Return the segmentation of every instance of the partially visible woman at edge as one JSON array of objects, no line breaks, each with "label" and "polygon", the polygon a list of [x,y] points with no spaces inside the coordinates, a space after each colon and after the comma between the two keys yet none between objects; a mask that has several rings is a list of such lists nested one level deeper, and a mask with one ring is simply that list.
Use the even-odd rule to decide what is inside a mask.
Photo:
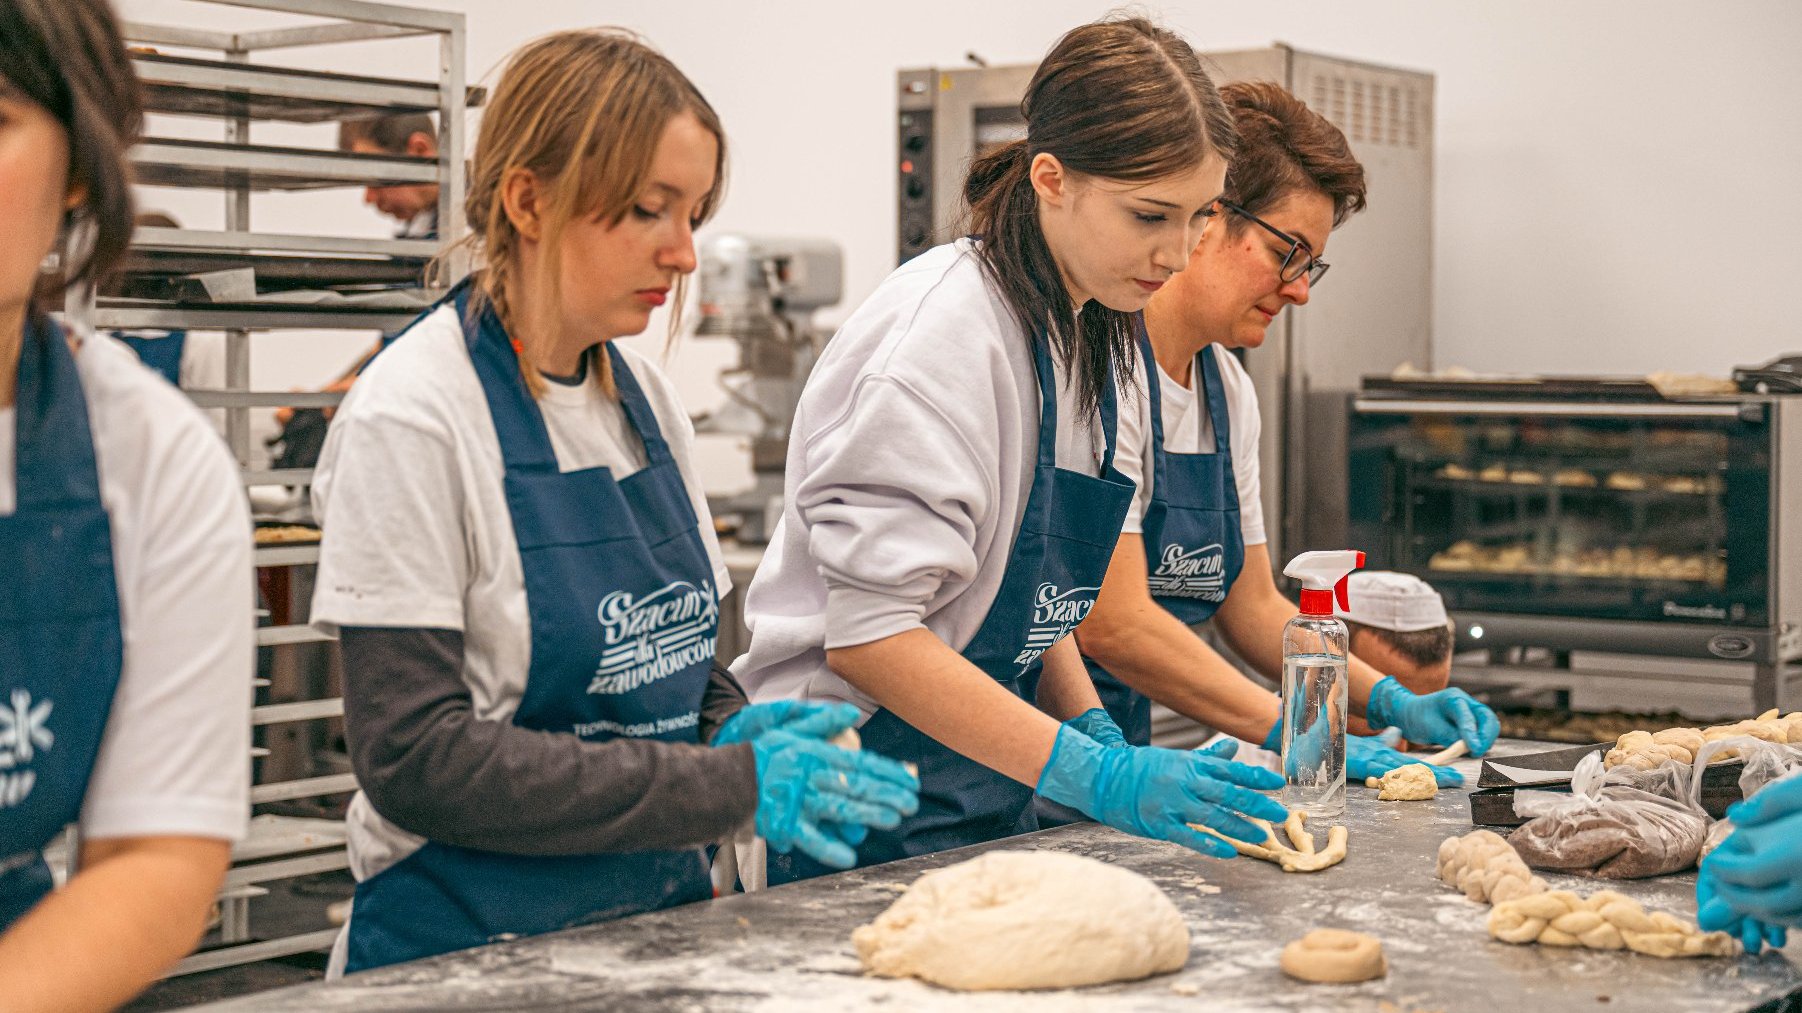
[{"label": "partially visible woman at edge", "polygon": [[[1151,699],[1240,739],[1277,749],[1281,732],[1278,698],[1245,677],[1188,628],[1211,620],[1238,654],[1266,676],[1280,681],[1282,629],[1297,609],[1275,586],[1259,500],[1257,399],[1249,377],[1231,350],[1260,347],[1271,322],[1289,306],[1305,304],[1328,268],[1323,258],[1330,232],[1365,205],[1365,174],[1339,129],[1277,84],[1232,83],[1221,90],[1241,138],[1218,205],[1222,215],[1197,245],[1186,269],[1152,297],[1142,316],[1155,379],[1147,390],[1159,439],[1150,502],[1139,530],[1123,534],[1094,611],[1076,634],[1108,711],[1084,718],[1092,735],[1149,743]],[[1438,745],[1464,741],[1474,756],[1487,752],[1499,728],[1493,712],[1460,689],[1418,695],[1354,657],[1349,665],[1349,702],[1374,728],[1399,727],[1407,740]],[[1358,781],[1414,761],[1375,737],[1348,740],[1348,776]],[[1444,766],[1435,770],[1441,784],[1462,783],[1456,771]]]},{"label": "partially visible woman at edge", "polygon": [[[791,431],[783,516],[746,600],[750,650],[733,665],[754,699],[851,700],[868,716],[861,729],[864,745],[919,765],[922,809],[893,830],[875,829],[857,850],[862,865],[992,840],[1030,827],[1033,790],[1115,827],[1225,857],[1235,852],[1191,823],[1255,842],[1263,833],[1237,813],[1282,820],[1284,809],[1251,789],[1279,787],[1277,776],[1214,756],[1158,749],[1107,750],[1064,720],[1099,706],[1069,633],[1093,605],[1148,453],[1130,315],[1186,263],[1220,192],[1234,136],[1230,118],[1187,41],[1138,17],[1079,26],[1059,40],[1035,72],[1022,103],[1028,137],[976,161],[966,184],[975,236],[930,250],[895,271],[841,327],[810,376]],[[770,884],[829,871],[802,855],[770,856]]]},{"label": "partially visible woman at edge", "polygon": [[[116,340],[66,325],[50,315],[71,285],[99,283],[118,264],[131,238],[133,214],[126,152],[141,129],[140,93],[113,14],[103,0],[0,0],[0,295],[0,1005],[10,1013],[110,1009],[127,1001],[193,950],[247,818],[254,595],[250,519],[235,464],[199,410]],[[43,850],[73,822],[81,844],[62,887],[55,887]]]},{"label": "partially visible woman at edge", "polygon": [[559,32],[525,45],[507,63],[484,114],[465,209],[483,266],[392,343],[348,394],[323,450],[314,498],[325,533],[313,618],[343,642],[347,738],[361,789],[348,812],[350,861],[359,885],[331,969],[353,971],[709,898],[713,891],[701,848],[750,821],[780,849],[798,848],[828,866],[849,867],[854,842],[867,826],[888,827],[915,809],[915,779],[896,762],[826,744],[856,719],[854,707],[798,704],[747,707],[728,675],[713,669],[719,598],[730,589],[691,455],[693,431],[669,379],[651,362],[613,341],[637,333],[697,266],[693,233],[717,207],[725,158],[723,131],[712,108],[676,66],[628,33],[599,29]]}]

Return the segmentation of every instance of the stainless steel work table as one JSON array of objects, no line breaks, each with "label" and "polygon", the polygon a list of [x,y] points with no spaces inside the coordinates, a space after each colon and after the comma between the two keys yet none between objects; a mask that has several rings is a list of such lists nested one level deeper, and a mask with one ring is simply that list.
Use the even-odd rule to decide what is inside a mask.
[{"label": "stainless steel work table", "polygon": [[[1784,953],[1723,959],[1664,960],[1628,953],[1509,945],[1489,940],[1484,925],[1488,909],[1435,880],[1434,855],[1443,838],[1471,830],[1465,792],[1452,790],[1429,802],[1377,802],[1373,791],[1353,787],[1346,819],[1351,847],[1343,864],[1317,874],[1285,874],[1269,863],[1243,858],[1221,861],[1085,824],[545,936],[502,943],[317,984],[250,996],[212,1008],[267,1011],[608,1009],[669,1011],[756,1010],[1220,1010],[1483,1011],[1772,1011],[1802,1008],[1802,974]],[[875,917],[919,874],[997,848],[1050,849],[1086,855],[1138,871],[1158,883],[1183,911],[1192,933],[1191,957],[1180,972],[1134,983],[1057,992],[957,994],[918,983],[862,977],[850,941],[851,930]],[[1309,985],[1288,979],[1276,967],[1281,945],[1320,926],[1347,927],[1381,937],[1391,966],[1387,978],[1352,986]],[[1618,889],[1647,905],[1693,917],[1693,874],[1619,883],[1549,876],[1555,887]],[[1529,751],[1531,743],[1504,743],[1497,753]],[[1474,784],[1477,764],[1467,760],[1459,766]]]}]

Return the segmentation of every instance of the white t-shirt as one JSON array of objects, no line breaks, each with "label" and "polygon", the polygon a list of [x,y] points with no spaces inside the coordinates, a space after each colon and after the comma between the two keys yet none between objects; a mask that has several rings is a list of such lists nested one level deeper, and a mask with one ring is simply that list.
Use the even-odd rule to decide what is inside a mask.
[{"label": "white t-shirt", "polygon": [[[751,647],[731,666],[753,700],[817,698],[851,701],[870,713],[876,704],[834,675],[826,665],[826,649],[864,644],[924,626],[960,652],[980,628],[1002,581],[1036,466],[1041,403],[1031,346],[986,276],[968,239],[928,251],[895,271],[844,324],[815,366],[799,404],[789,443],[783,514],[744,602]],[[1093,415],[1079,415],[1066,371],[1056,367],[1058,467],[1098,475],[1103,439]],[[1149,454],[1148,402],[1141,394],[1121,394],[1115,466],[1137,483]],[[1144,499],[1142,483],[1124,530],[1137,532]]]},{"label": "white t-shirt", "polygon": [[[414,325],[369,365],[345,399],[328,432],[313,484],[313,505],[325,533],[312,613],[313,625],[333,635],[340,626],[437,628],[464,634],[463,678],[470,691],[476,718],[509,721],[523,694],[531,661],[530,619],[519,552],[504,489],[500,442],[454,306],[446,305]],[[590,381],[574,387],[549,382],[538,403],[561,471],[607,466],[618,480],[644,468],[646,456],[619,403]],[[622,346],[626,362],[643,389],[684,477],[721,598],[731,589],[700,482],[692,466],[693,428],[669,380],[652,362]],[[382,819],[359,792],[347,816],[353,873],[364,880],[414,851],[423,841]]]},{"label": "white t-shirt", "polygon": [[[122,670],[80,816],[80,831],[90,839],[170,835],[238,840],[247,822],[255,596],[250,517],[236,467],[222,442],[191,402],[141,363],[127,347],[111,338],[86,335],[75,353],[95,450],[102,503],[109,516],[124,646]],[[16,511],[16,408],[0,409],[0,516]]]},{"label": "white t-shirt", "polygon": [[[1226,399],[1230,433],[1229,439],[1239,503],[1243,540],[1247,546],[1267,543],[1261,500],[1259,446],[1261,422],[1256,391],[1247,372],[1235,356],[1217,344],[1210,344],[1201,353],[1214,355]],[[1193,389],[1182,386],[1159,366],[1162,424],[1165,450],[1172,453],[1214,453],[1215,433],[1202,386],[1199,362],[1190,370]]]}]

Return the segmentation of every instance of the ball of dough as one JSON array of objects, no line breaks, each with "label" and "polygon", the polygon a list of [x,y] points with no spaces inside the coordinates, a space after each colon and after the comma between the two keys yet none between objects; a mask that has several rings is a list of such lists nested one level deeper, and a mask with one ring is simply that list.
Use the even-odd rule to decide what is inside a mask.
[{"label": "ball of dough", "polygon": [[1386,975],[1387,965],[1380,942],[1372,936],[1345,930],[1328,928],[1315,930],[1285,946],[1281,954],[1280,967],[1288,975],[1306,981],[1326,983],[1348,983],[1365,981]]},{"label": "ball of dough", "polygon": [[1378,800],[1427,800],[1435,797],[1437,793],[1437,782],[1431,767],[1415,762],[1392,770],[1377,778],[1367,779],[1380,789]]},{"label": "ball of dough", "polygon": [[997,851],[922,876],[874,922],[856,929],[851,937],[867,972],[884,977],[914,977],[952,989],[969,990],[1066,988],[1138,979],[1182,968],[1189,953],[1189,930],[1174,904],[1154,883],[1139,874],[1086,857],[1054,852]]}]

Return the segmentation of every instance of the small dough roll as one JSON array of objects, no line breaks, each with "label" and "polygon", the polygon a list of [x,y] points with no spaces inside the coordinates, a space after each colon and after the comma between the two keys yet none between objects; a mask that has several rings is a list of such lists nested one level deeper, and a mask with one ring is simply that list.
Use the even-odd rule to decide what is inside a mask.
[{"label": "small dough roll", "polygon": [[1324,928],[1315,930],[1285,946],[1281,953],[1280,966],[1285,973],[1300,980],[1323,983],[1350,983],[1366,981],[1387,975],[1387,964],[1380,941],[1366,934],[1339,929]]},{"label": "small dough roll", "polygon": [[1378,799],[1386,801],[1409,800],[1425,800],[1434,798],[1437,793],[1437,782],[1432,768],[1424,764],[1414,763],[1391,770],[1379,778],[1367,778],[1366,786],[1380,789]]}]

